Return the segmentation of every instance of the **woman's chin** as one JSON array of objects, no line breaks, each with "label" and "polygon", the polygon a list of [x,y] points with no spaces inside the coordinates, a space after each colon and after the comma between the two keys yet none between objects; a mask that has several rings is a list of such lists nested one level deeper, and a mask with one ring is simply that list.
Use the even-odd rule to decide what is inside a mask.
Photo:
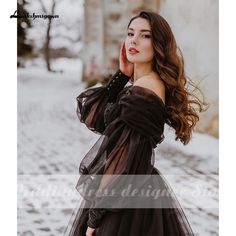
[{"label": "woman's chin", "polygon": [[151,63],[152,59],[153,58],[143,58],[139,57],[139,58],[135,55],[133,56],[127,55],[127,58],[129,62],[134,63],[146,63],[150,61]]},{"label": "woman's chin", "polygon": [[138,62],[136,61],[138,60],[133,57],[127,56],[128,61],[132,63]]}]

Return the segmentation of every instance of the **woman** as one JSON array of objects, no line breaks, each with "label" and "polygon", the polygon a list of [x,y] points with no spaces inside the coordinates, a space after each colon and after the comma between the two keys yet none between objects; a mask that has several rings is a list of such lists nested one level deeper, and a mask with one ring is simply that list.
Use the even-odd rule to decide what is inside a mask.
[{"label": "woman", "polygon": [[[120,50],[119,69],[107,85],[89,89],[81,93],[77,98],[78,104],[77,113],[80,120],[93,132],[101,134],[100,138],[82,160],[79,171],[81,175],[76,187],[84,198],[82,205],[75,212],[71,221],[72,225],[67,228],[69,235],[86,236],[98,235],[107,236],[141,236],[165,236],[194,235],[182,209],[174,195],[158,201],[159,207],[141,207],[143,203],[148,204],[152,200],[144,201],[138,207],[131,204],[136,201],[117,197],[112,200],[103,196],[93,195],[86,195],[84,191],[86,187],[97,186],[98,190],[110,189],[127,186],[125,180],[120,177],[129,176],[128,182],[133,181],[140,189],[149,186],[153,186],[158,189],[172,192],[166,180],[154,166],[155,157],[154,148],[164,140],[163,130],[165,122],[175,130],[176,139],[181,141],[185,146],[189,141],[194,127],[199,119],[196,109],[196,104],[201,112],[203,103],[186,89],[187,80],[184,71],[184,63],[182,55],[178,49],[171,29],[167,22],[159,15],[150,11],[143,11],[129,21],[127,32],[127,36]],[[144,175],[148,177],[138,181],[132,176]],[[124,87],[130,79],[133,85]],[[110,177],[116,175],[116,180]]]}]

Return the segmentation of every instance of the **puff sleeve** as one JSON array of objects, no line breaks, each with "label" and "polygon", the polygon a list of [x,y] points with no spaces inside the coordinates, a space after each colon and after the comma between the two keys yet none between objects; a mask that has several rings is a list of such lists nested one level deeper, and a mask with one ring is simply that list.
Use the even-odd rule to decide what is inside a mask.
[{"label": "puff sleeve", "polygon": [[105,85],[98,87],[88,89],[84,91],[76,98],[77,102],[77,115],[80,121],[86,125],[89,129],[95,133],[102,134],[106,127],[104,119],[104,114],[106,107],[109,103],[113,103],[115,102],[120,91],[124,88],[125,84],[129,81],[130,78],[119,70],[112,76],[109,82]]}]

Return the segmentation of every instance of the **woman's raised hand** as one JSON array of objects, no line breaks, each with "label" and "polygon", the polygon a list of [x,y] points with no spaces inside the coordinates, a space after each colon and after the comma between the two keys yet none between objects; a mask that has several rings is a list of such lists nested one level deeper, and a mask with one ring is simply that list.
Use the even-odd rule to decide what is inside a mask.
[{"label": "woman's raised hand", "polygon": [[125,44],[123,41],[120,49],[119,62],[121,72],[128,76],[132,76],[134,69],[134,64],[129,61],[128,61],[125,48]]}]

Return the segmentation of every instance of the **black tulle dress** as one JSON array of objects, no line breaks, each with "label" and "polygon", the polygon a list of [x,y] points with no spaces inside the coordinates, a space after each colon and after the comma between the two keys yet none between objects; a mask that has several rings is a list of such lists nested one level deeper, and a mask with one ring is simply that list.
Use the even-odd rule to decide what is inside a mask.
[{"label": "black tulle dress", "polygon": [[81,205],[75,209],[65,233],[65,235],[74,236],[85,236],[87,227],[96,228],[96,236],[173,236],[194,235],[194,234],[183,211],[176,198],[173,194],[164,202],[159,203],[159,207],[143,207],[142,205],[129,207],[128,200],[117,198],[112,198],[111,204],[115,204],[120,203],[119,207],[114,207],[108,204],[104,207],[109,200],[107,201],[106,197],[87,197],[83,191],[86,186],[93,185],[96,176],[109,176],[113,175],[118,177],[114,180],[109,179],[105,181],[101,178],[107,188],[116,186],[126,186],[124,180],[119,178],[119,176],[155,176],[159,178],[144,179],[135,184],[139,187],[145,187],[151,183],[157,188],[172,191],[171,188],[158,169],[154,167],[155,155],[154,148],[163,141],[164,137],[163,133],[165,124],[168,118],[165,105],[159,96],[150,90],[142,87],[133,85],[125,86],[130,79],[119,70],[112,77],[108,84],[98,87],[88,89],[80,94],[77,98],[78,105],[77,114],[81,122],[86,124],[89,129],[101,135],[97,141],[81,161],[79,169],[80,177],[77,183],[76,188],[83,198]]}]

